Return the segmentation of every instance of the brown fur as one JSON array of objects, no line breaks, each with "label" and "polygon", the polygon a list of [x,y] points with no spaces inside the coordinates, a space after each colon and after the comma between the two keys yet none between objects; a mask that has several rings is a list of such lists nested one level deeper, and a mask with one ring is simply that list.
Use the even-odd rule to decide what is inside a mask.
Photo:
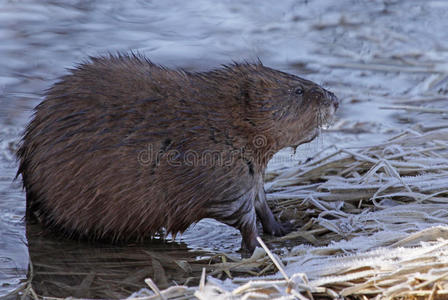
[{"label": "brown fur", "polygon": [[[280,149],[310,141],[317,133],[317,129],[337,108],[336,96],[311,82],[258,64],[232,64],[210,72],[196,73],[165,69],[137,55],[119,55],[99,58],[94,58],[72,70],[49,90],[44,101],[36,107],[34,117],[26,129],[18,155],[20,162],[18,173],[22,175],[27,194],[27,217],[35,216],[48,227],[59,229],[70,235],[92,239],[129,240],[142,240],[152,236],[163,227],[170,233],[183,232],[189,225],[207,216],[240,229],[246,246],[252,251],[256,244],[256,215],[260,218],[265,231],[279,236],[287,231],[276,222],[266,203],[262,177],[269,159]],[[204,154],[208,151],[220,157],[214,161]],[[192,164],[188,163],[192,155],[201,158]],[[298,86],[304,90],[302,96],[296,93]]]}]

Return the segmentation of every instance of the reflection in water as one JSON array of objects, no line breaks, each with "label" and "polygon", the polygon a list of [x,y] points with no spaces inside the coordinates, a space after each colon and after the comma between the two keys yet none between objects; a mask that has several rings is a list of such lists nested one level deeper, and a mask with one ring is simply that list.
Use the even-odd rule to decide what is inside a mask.
[{"label": "reflection in water", "polygon": [[23,218],[25,211],[25,203],[21,189],[20,181],[12,182],[17,170],[15,160],[14,154],[15,142],[20,130],[7,126],[0,125],[0,297],[15,288],[20,282],[26,278],[28,259],[26,240],[24,233],[24,222]]},{"label": "reflection in water", "polygon": [[[182,243],[164,242],[160,240],[154,240],[147,244],[141,245],[132,245],[114,246],[107,244],[80,242],[67,240],[49,233],[42,234],[40,225],[27,225],[27,234],[30,258],[33,267],[28,270],[28,276],[32,278],[32,286],[37,294],[53,297],[110,298],[123,298],[145,286],[144,279],[151,277],[159,287],[165,288],[171,285],[188,283],[197,285],[197,279],[203,267],[207,266],[209,254],[203,251],[189,251],[186,245]],[[203,257],[199,261],[198,257]]]}]

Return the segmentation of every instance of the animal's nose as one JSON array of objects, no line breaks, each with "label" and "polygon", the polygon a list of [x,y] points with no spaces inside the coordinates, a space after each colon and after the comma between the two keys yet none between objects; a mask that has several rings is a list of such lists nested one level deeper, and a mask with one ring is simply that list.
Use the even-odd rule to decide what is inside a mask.
[{"label": "animal's nose", "polygon": [[339,100],[334,93],[327,91],[327,96],[331,104],[333,104],[335,108],[335,110],[338,109],[339,105]]}]

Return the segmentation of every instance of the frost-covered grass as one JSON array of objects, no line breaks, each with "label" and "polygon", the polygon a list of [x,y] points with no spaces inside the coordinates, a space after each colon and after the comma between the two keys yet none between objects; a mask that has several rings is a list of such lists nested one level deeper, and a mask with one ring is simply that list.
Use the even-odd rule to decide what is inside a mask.
[{"label": "frost-covered grass", "polygon": [[[290,299],[310,299],[321,296],[331,298],[360,296],[360,299],[401,297],[405,299],[440,297],[448,296],[448,129],[442,128],[424,133],[408,130],[380,144],[350,149],[330,147],[305,164],[281,171],[271,171],[267,176],[270,180],[266,186],[271,204],[288,216],[302,221],[303,225],[288,235],[278,239],[296,245],[286,252],[267,256],[260,248],[251,258],[239,261],[227,261],[213,266],[214,270],[208,278],[204,272],[199,287],[176,286],[160,292],[151,280],[147,281],[155,295],[144,291],[134,295],[146,299],[269,299],[273,298]],[[233,272],[246,273],[246,277],[232,277]],[[215,279],[218,274],[226,274],[227,280]],[[280,270],[277,274],[265,275],[272,269]]]}]

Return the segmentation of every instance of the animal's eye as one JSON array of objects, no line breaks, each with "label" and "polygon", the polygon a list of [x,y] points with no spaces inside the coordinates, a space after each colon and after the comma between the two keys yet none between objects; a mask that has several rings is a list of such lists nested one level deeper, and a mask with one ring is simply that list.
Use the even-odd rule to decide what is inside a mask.
[{"label": "animal's eye", "polygon": [[297,87],[294,91],[295,94],[298,95],[302,95],[303,93],[304,92],[302,87]]}]

